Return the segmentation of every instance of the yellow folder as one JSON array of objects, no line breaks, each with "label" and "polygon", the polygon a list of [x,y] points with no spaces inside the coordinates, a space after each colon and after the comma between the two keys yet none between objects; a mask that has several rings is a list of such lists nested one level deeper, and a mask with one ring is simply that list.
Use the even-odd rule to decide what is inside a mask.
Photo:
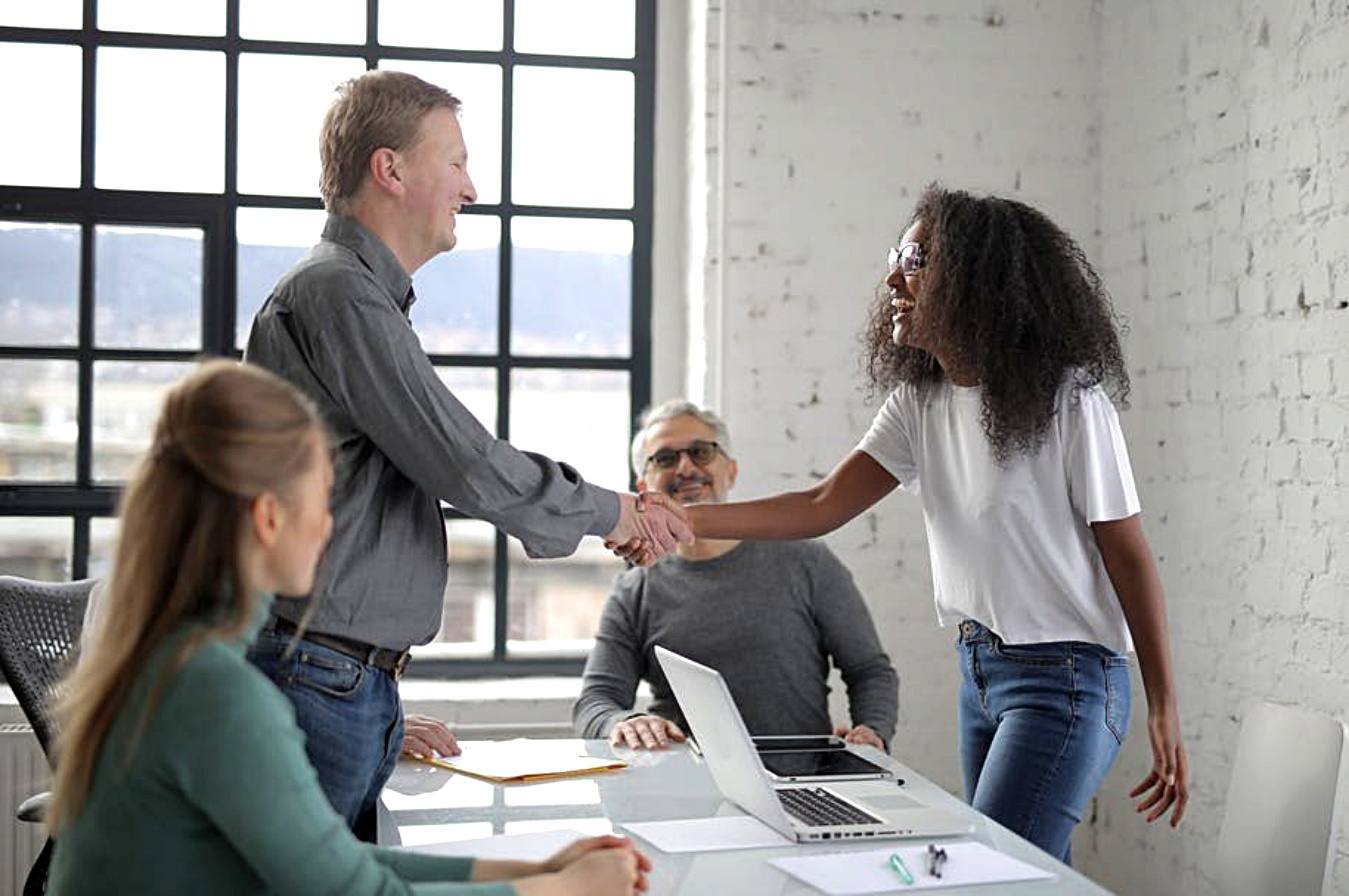
[{"label": "yellow folder", "polygon": [[416,757],[422,762],[482,780],[502,784],[532,783],[577,777],[626,768],[628,763],[612,758],[585,755],[583,743],[577,740],[539,740],[522,738],[508,741],[468,741],[460,743],[461,755],[449,757]]}]

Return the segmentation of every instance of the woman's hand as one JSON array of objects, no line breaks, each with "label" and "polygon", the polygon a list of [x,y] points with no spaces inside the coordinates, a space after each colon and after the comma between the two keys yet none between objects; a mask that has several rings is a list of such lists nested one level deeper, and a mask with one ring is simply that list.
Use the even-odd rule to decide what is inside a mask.
[{"label": "woman's hand", "polygon": [[1150,823],[1163,816],[1169,809],[1173,809],[1170,824],[1173,829],[1180,824],[1188,801],[1188,764],[1180,734],[1178,712],[1172,707],[1149,708],[1148,731],[1153,757],[1152,769],[1146,778],[1129,793],[1130,798],[1142,797],[1136,808],[1136,812],[1149,812],[1145,820]]},{"label": "woman's hand", "polygon": [[613,835],[606,835],[579,839],[556,853],[542,863],[539,869],[541,873],[554,873],[559,872],[583,856],[598,849],[617,848],[632,848],[631,841],[626,838]]},{"label": "woman's hand", "polygon": [[565,893],[584,894],[598,896],[627,896],[648,890],[647,874],[652,868],[651,861],[626,838],[609,835],[577,841],[547,860],[543,866],[545,871],[558,873]]}]

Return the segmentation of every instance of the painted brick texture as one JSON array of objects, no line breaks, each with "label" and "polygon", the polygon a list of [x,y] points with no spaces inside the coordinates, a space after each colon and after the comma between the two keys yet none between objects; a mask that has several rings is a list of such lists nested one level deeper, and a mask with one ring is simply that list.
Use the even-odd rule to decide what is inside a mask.
[{"label": "painted brick texture", "polygon": [[[1150,763],[1140,710],[1120,762],[1101,793],[1091,852],[1081,866],[1116,890],[1137,893],[1214,893],[1214,845],[1220,828],[1239,720],[1260,699],[1296,704],[1344,719],[1349,686],[1349,481],[1349,31],[1349,7],[1342,3],[1109,3],[1102,15],[1101,271],[1132,327],[1127,349],[1136,393],[1127,418],[1148,528],[1168,590],[1181,700],[1194,775],[1192,807],[1180,837],[1142,828],[1129,816],[1126,793]],[[1332,891],[1349,893],[1349,846],[1341,835],[1333,846]],[[1342,775],[1336,804],[1345,807],[1349,775]]]},{"label": "painted brick texture", "polygon": [[[1213,893],[1213,857],[1239,718],[1258,699],[1295,703],[1343,718],[1349,686],[1349,205],[1349,4],[1204,2],[847,3],[797,0],[713,5],[709,38],[709,161],[720,170],[712,229],[722,234],[706,265],[719,274],[722,404],[741,455],[740,497],[810,484],[861,438],[880,399],[861,392],[857,336],[883,271],[882,257],[927,181],[1016,196],[1041,207],[1078,238],[1102,274],[1130,328],[1126,346],[1135,392],[1124,416],[1149,533],[1167,587],[1183,715],[1194,778],[1190,816],[1177,833],[1135,819],[1126,793],[1150,763],[1140,681],[1126,749],[1075,839],[1075,865],[1121,893]],[[897,494],[830,538],[859,581],[902,678],[897,755],[958,794],[953,634],[936,627],[925,539],[917,500]],[[1349,839],[1333,844],[1334,892],[1349,892]],[[1336,800],[1345,806],[1347,773]]]}]

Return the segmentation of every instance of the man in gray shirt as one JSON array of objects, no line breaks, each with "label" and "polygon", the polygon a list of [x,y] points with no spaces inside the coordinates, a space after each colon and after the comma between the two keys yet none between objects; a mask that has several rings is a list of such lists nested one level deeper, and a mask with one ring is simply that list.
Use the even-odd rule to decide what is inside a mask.
[{"label": "man in gray shirt", "polygon": [[[698,539],[650,568],[633,568],[620,576],[605,607],[572,717],[577,734],[635,748],[660,748],[685,738],[686,722],[653,652],[658,644],[721,671],[751,733],[756,735],[833,733],[885,750],[895,729],[898,677],[880,644],[869,612],[845,567],[823,543],[814,541],[759,542]],[[684,504],[724,501],[738,473],[725,426],[717,416],[686,401],[670,401],[646,413],[632,445],[632,462],[642,488],[664,493]],[[851,724],[834,726],[829,718],[827,679],[832,658],[848,689]],[[634,712],[636,689],[641,679],[649,681],[653,696],[649,712]]]},{"label": "man in gray shirt", "polygon": [[[320,243],[279,282],[254,321],[244,357],[291,380],[316,402],[333,436],[333,533],[310,598],[279,600],[249,657],[292,699],[312,763],[331,802],[361,837],[374,839],[374,805],[404,743],[404,721],[396,687],[412,645],[430,642],[440,626],[448,551],[438,498],[519,538],[531,558],[570,555],[584,535],[600,536],[640,562],[650,562],[690,535],[677,507],[657,495],[642,512],[634,498],[592,486],[567,465],[516,449],[488,432],[443,385],[410,326],[413,271],[454,245],[457,212],[476,199],[457,116],[459,101],[443,89],[403,73],[374,70],[342,86],[321,131],[321,190],[329,215]],[[457,750],[445,726],[422,721],[414,748]],[[289,649],[302,629],[299,649]]]}]

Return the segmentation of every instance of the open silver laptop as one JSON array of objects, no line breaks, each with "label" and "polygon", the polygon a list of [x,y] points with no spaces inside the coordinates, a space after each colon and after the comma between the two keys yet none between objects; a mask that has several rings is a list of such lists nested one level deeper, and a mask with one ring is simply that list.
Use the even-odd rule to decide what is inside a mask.
[{"label": "open silver laptop", "polygon": [[722,796],[788,838],[799,841],[826,841],[862,838],[935,837],[970,833],[971,825],[954,814],[928,806],[908,794],[892,781],[866,781],[831,783],[777,783],[770,780],[723,678],[718,672],[657,645],[656,654]]}]

